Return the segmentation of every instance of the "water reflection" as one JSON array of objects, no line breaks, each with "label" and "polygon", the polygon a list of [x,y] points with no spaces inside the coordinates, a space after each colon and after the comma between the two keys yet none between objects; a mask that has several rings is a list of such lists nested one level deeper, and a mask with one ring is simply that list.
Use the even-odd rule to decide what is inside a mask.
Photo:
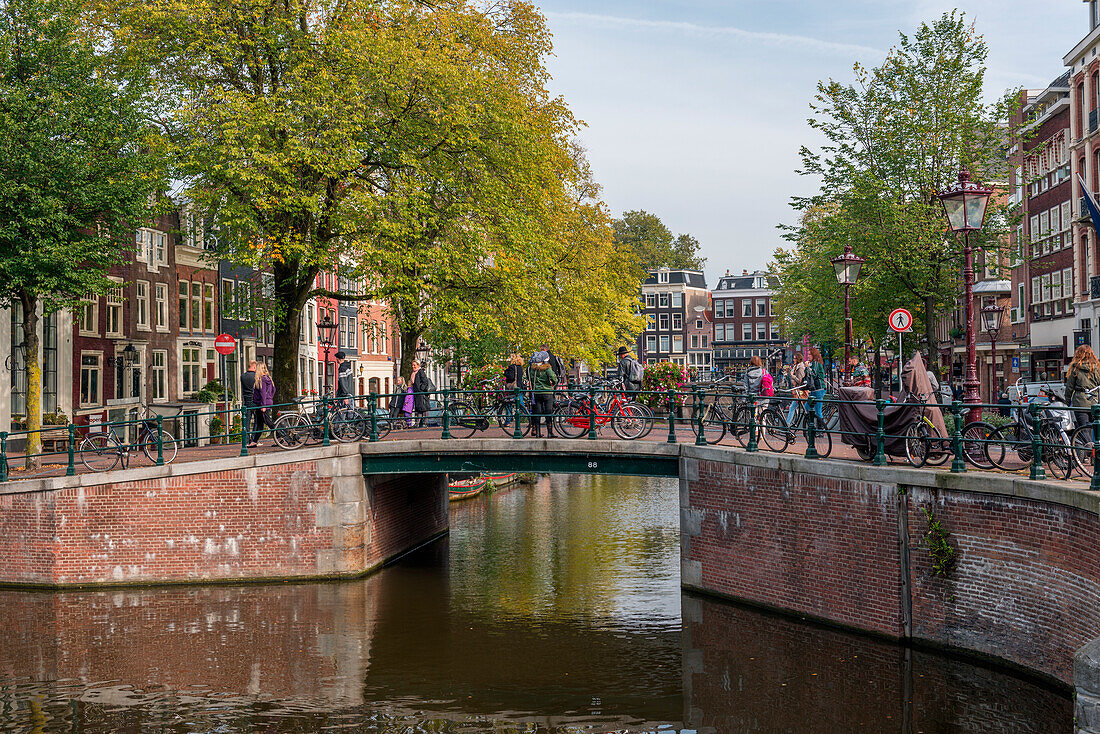
[{"label": "water reflection", "polygon": [[347,728],[365,732],[478,732],[679,731],[1064,732],[1070,728],[1071,708],[1067,698],[987,669],[680,594],[678,576],[677,487],[666,480],[558,477],[529,488],[512,490],[454,506],[451,538],[361,582],[62,593],[0,592],[0,731],[310,731]]}]

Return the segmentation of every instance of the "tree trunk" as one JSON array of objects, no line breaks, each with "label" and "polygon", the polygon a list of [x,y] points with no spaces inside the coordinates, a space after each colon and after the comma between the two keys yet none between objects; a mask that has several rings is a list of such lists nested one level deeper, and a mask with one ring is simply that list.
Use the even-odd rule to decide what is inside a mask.
[{"label": "tree trunk", "polygon": [[400,365],[400,375],[408,380],[412,373],[412,361],[416,358],[415,351],[419,343],[421,332],[417,329],[412,329],[400,328],[400,335],[402,350]]},{"label": "tree trunk", "polygon": [[936,336],[936,319],[935,298],[932,296],[926,296],[924,300],[925,312],[925,334],[928,357],[928,367],[937,375],[937,379],[942,379],[943,375],[941,374],[938,344]]},{"label": "tree trunk", "polygon": [[42,376],[39,358],[37,299],[35,295],[21,290],[18,295],[23,311],[22,325],[24,348],[24,363],[27,375],[26,409],[27,429],[26,456],[25,467],[29,470],[37,469],[41,463],[39,455],[42,451],[41,428],[41,408]]},{"label": "tree trunk", "polygon": [[300,334],[300,319],[315,273],[304,279],[305,285],[299,277],[299,269],[295,263],[277,264],[273,267],[275,301],[286,308],[281,319],[276,319],[273,352],[273,378],[276,388],[275,405],[290,405],[298,396],[298,373]]}]

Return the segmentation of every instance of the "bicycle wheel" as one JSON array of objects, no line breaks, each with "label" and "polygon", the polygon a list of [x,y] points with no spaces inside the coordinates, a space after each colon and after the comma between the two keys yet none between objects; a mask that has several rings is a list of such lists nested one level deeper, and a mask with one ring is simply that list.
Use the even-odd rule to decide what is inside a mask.
[{"label": "bicycle wheel", "polygon": [[330,421],[330,432],[333,438],[341,442],[352,442],[357,441],[361,438],[363,431],[362,419],[358,411],[348,408],[340,408],[334,412]]},{"label": "bicycle wheel", "polygon": [[[384,439],[390,432],[393,426],[393,421],[387,416],[378,416],[376,421],[378,440]],[[364,426],[364,436],[369,438],[370,432],[370,419],[366,418]]]},{"label": "bicycle wheel", "polygon": [[652,430],[655,422],[654,416],[652,410],[646,405],[633,401],[626,404],[642,417],[643,429],[638,438],[643,438],[649,434]]},{"label": "bicycle wheel", "polygon": [[704,439],[708,445],[714,445],[720,443],[725,436],[726,432],[726,425],[719,411],[714,408],[714,406],[709,406],[704,412],[701,422],[692,421],[692,430],[698,437],[701,427]]},{"label": "bicycle wheel", "polygon": [[121,459],[122,450],[121,443],[112,433],[98,433],[88,435],[80,444],[80,455],[82,463],[90,470],[94,472],[102,472],[112,470]]},{"label": "bicycle wheel", "polygon": [[448,409],[449,417],[449,428],[451,435],[457,438],[468,438],[473,436],[480,426],[480,420],[474,407],[467,403],[459,401],[450,404]]},{"label": "bicycle wheel", "polygon": [[750,424],[752,420],[751,408],[746,405],[741,405],[734,414],[734,417],[729,426],[729,431],[735,438],[742,448],[746,448],[748,444],[750,433]]},{"label": "bicycle wheel", "polygon": [[965,426],[961,436],[964,460],[977,468],[986,470],[994,468],[989,458],[987,450],[989,439],[996,429],[992,424],[981,421],[975,421]]},{"label": "bicycle wheel", "polygon": [[552,419],[555,433],[560,436],[568,438],[578,438],[587,434],[589,427],[589,413],[587,407],[576,403],[566,403],[556,408]]},{"label": "bicycle wheel", "polygon": [[915,421],[907,426],[904,435],[904,442],[906,457],[910,464],[916,468],[922,467],[927,461],[930,445],[928,438],[928,430],[922,421]]},{"label": "bicycle wheel", "polygon": [[273,439],[280,448],[291,449],[303,445],[308,442],[313,427],[305,417],[297,413],[284,413],[276,419],[272,433]]},{"label": "bicycle wheel", "polygon": [[997,468],[1006,471],[1019,471],[1029,466],[1032,458],[1032,452],[1030,438],[1018,423],[1013,422],[1003,425],[990,433],[986,447],[986,455],[990,463]]},{"label": "bicycle wheel", "polygon": [[1071,447],[1063,437],[1064,433],[1049,426],[1045,426],[1041,429],[1040,436],[1043,444],[1042,451],[1042,457],[1048,472],[1053,478],[1062,479],[1068,479],[1073,473],[1074,464]]},{"label": "bicycle wheel", "polygon": [[766,410],[762,417],[763,437],[764,442],[769,449],[776,452],[784,452],[790,444],[790,435],[785,421],[777,410]]},{"label": "bicycle wheel", "polygon": [[1076,464],[1084,476],[1089,478],[1093,477],[1094,459],[1094,447],[1092,425],[1081,425],[1074,430],[1071,437],[1071,445],[1073,449],[1073,457]]},{"label": "bicycle wheel", "polygon": [[831,435],[824,423],[819,419],[815,419],[816,421],[814,444],[819,458],[826,458],[830,455],[833,443]]},{"label": "bicycle wheel", "polygon": [[640,437],[644,430],[645,417],[629,405],[623,405],[618,407],[611,420],[612,428],[616,435],[625,440],[634,440]]},{"label": "bicycle wheel", "polygon": [[[176,456],[178,451],[177,443],[171,434],[166,431],[162,431],[162,454],[164,466],[170,464]],[[155,431],[147,433],[143,442],[143,452],[148,460],[155,464],[157,459],[158,451],[158,439],[157,434]]]}]

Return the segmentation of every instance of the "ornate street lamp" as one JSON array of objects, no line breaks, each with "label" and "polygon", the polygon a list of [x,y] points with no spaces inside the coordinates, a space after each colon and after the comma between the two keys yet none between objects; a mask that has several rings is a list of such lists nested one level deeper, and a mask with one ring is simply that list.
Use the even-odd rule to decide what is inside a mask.
[{"label": "ornate street lamp", "polygon": [[323,389],[326,397],[329,389],[328,381],[329,375],[328,371],[329,353],[333,345],[336,331],[338,327],[336,323],[332,321],[331,317],[326,313],[324,317],[317,323],[318,335],[318,339],[324,350],[324,384]]},{"label": "ornate street lamp", "polygon": [[939,195],[946,216],[953,233],[964,235],[964,287],[966,335],[966,364],[964,380],[964,402],[971,405],[968,421],[979,421],[981,413],[979,389],[976,362],[976,340],[973,307],[973,290],[974,276],[972,251],[969,239],[971,232],[980,231],[983,225],[988,201],[994,191],[970,180],[970,173],[965,167],[960,171],[957,183]]},{"label": "ornate street lamp", "polygon": [[844,383],[850,383],[850,368],[849,364],[853,335],[852,320],[850,314],[850,288],[858,278],[861,267],[866,260],[853,254],[851,244],[846,244],[843,254],[831,260],[834,268],[838,284],[844,287],[845,343],[844,362],[843,367],[845,378]]},{"label": "ornate street lamp", "polygon": [[984,329],[990,334],[992,353],[992,376],[990,382],[990,403],[995,402],[996,395],[997,359],[997,339],[1005,308],[995,303],[981,309],[981,313]]}]

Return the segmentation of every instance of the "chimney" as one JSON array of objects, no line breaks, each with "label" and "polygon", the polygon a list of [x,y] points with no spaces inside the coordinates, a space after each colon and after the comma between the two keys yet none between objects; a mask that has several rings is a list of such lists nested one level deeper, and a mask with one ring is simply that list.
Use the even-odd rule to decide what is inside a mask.
[{"label": "chimney", "polygon": [[748,275],[748,273],[747,269],[743,269],[743,276]]},{"label": "chimney", "polygon": [[731,275],[730,274],[730,270],[728,269],[726,269],[725,274],[727,276]]}]

